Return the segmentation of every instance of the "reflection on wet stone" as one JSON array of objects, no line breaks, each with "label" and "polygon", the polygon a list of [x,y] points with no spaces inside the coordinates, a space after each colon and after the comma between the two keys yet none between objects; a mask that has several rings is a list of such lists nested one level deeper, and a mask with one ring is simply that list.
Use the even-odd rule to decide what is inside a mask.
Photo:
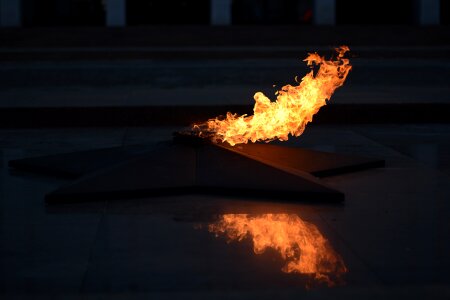
[{"label": "reflection on wet stone", "polygon": [[328,241],[322,234],[314,224],[304,221],[297,214],[262,214],[258,215],[240,214],[225,214],[219,216],[219,220],[208,225],[208,231],[215,234],[217,237],[224,236],[230,241],[242,241],[249,238],[252,242],[255,254],[261,254],[270,248],[280,254],[284,262],[282,272],[304,275],[310,279],[310,283],[307,282],[307,288],[314,284],[325,285],[329,287],[344,284],[343,275],[348,272],[343,260],[337,252],[333,249]]}]

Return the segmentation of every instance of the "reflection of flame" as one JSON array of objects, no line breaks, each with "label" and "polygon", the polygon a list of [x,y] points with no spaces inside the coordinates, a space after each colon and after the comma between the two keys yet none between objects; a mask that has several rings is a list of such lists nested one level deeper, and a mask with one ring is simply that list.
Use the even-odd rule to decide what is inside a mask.
[{"label": "reflection of flame", "polygon": [[332,248],[328,242],[319,231],[316,226],[300,219],[297,215],[281,214],[265,214],[257,216],[250,216],[246,214],[226,214],[221,216],[220,220],[213,224],[209,225],[208,229],[217,235],[224,234],[231,240],[236,240],[240,241],[247,237],[252,238],[255,254],[261,254],[268,248],[272,248],[279,252],[286,263],[281,271],[288,273],[298,273],[310,275],[319,282],[323,282],[330,286],[337,284],[340,280],[342,275],[347,272],[347,270],[342,259]]},{"label": "reflection of flame", "polygon": [[206,123],[193,125],[193,129],[200,136],[211,137],[213,141],[225,141],[232,145],[263,140],[269,141],[276,139],[284,141],[288,139],[288,135],[300,136],[303,132],[307,123],[311,122],[313,117],[332,95],[337,87],[342,86],[351,68],[348,59],[343,58],[344,54],[350,49],[346,46],[337,47],[338,56],[336,60],[327,60],[316,53],[310,54],[305,60],[308,66],[316,65],[320,67],[315,74],[313,70],[303,77],[298,86],[285,85],[277,94],[277,100],[273,102],[261,92],[257,92],[254,96],[255,103],[253,116],[251,116],[228,113],[225,119],[210,119]]}]

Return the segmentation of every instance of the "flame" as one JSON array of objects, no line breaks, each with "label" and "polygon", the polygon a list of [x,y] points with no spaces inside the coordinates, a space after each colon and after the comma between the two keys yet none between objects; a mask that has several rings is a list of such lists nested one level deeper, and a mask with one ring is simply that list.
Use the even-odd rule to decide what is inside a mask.
[{"label": "flame", "polygon": [[288,140],[289,134],[297,137],[303,133],[307,124],[312,121],[313,115],[319,111],[320,107],[324,106],[338,87],[342,86],[351,68],[348,59],[344,58],[344,54],[350,49],[346,46],[335,48],[338,54],[336,60],[327,60],[316,53],[309,54],[305,60],[310,67],[319,66],[316,74],[312,69],[296,86],[286,85],[276,92],[277,98],[274,103],[261,92],[257,92],[254,96],[255,103],[252,116],[242,115],[241,116],[228,112],[225,119],[211,119],[204,123],[193,125],[192,130],[202,137],[209,137],[215,142],[227,142],[232,146],[242,143],[261,141],[269,141],[277,139],[283,141]]},{"label": "flame", "polygon": [[314,279],[320,282],[326,283],[330,287],[336,285],[341,281],[341,276],[348,271],[342,259],[332,248],[329,243],[320,232],[315,225],[304,221],[294,214],[266,214],[255,216],[250,216],[246,214],[225,214],[220,217],[219,221],[208,226],[208,230],[218,236],[222,234],[226,236],[231,240],[241,241],[248,236],[252,239],[255,254],[262,254],[268,248],[272,248],[279,252],[285,263],[282,271],[286,273],[297,273],[310,275]]}]

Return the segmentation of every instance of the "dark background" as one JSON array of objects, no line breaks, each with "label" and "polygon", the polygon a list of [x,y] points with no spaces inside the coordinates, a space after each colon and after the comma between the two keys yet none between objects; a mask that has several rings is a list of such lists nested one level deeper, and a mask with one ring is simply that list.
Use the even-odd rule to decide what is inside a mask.
[{"label": "dark background", "polygon": [[[105,10],[102,0],[22,0],[23,14],[23,25],[27,27],[58,26],[102,26],[105,21]],[[208,0],[189,1],[185,0],[175,0],[169,1],[159,0],[128,0],[126,4],[128,25],[175,24],[200,24],[205,25],[209,24],[210,18],[209,14],[210,4]],[[282,24],[312,24],[313,0],[241,0],[232,2],[232,24],[263,24],[267,25]],[[374,1],[336,0],[336,20],[339,25],[351,24],[355,25],[382,24],[412,25],[417,23],[415,10],[416,0],[406,0],[390,1],[386,0]],[[441,24],[448,24],[449,14],[448,1],[441,0]]]},{"label": "dark background", "polygon": [[[210,0],[127,0],[124,26],[107,26],[106,0],[21,0],[19,24],[4,27],[12,0],[0,0],[0,298],[59,298],[156,299],[160,298],[207,299],[235,298],[246,299],[303,298],[326,299],[450,299],[450,53],[449,0],[440,0],[440,20],[431,24],[420,23],[418,8],[419,0],[335,0],[335,22],[320,25],[316,19],[315,0],[231,0],[231,23],[226,25],[212,25]],[[262,91],[274,101],[276,90],[304,76],[309,70],[302,60],[312,51],[331,58],[335,46],[348,45],[351,50],[348,56],[353,67],[345,83],[319,111],[302,136],[277,144],[328,152],[385,159],[386,167],[319,180],[346,194],[345,202],[339,205],[307,203],[302,199],[289,203],[264,199],[243,199],[196,195],[55,205],[45,205],[44,195],[71,181],[65,179],[9,168],[9,160],[105,148],[147,145],[163,140],[171,140],[173,132],[227,112],[252,114],[254,92]],[[344,285],[329,289],[325,286],[311,287],[307,276],[280,272],[283,262],[275,250],[255,256],[250,239],[231,243],[208,232],[207,225],[227,213],[290,213],[314,225],[342,258],[349,270]]]}]

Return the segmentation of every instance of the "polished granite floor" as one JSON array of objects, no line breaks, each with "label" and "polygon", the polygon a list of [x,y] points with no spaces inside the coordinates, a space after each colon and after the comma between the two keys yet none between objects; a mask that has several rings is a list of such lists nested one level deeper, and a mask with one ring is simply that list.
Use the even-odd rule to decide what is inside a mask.
[{"label": "polished granite floor", "polygon": [[[448,299],[450,295],[450,238],[450,125],[389,125],[319,126],[312,124],[301,138],[293,139],[283,144],[339,153],[373,156],[386,159],[387,167],[322,179],[325,183],[346,193],[346,201],[343,205],[312,204],[299,201],[289,203],[263,199],[236,199],[197,195],[59,205],[44,205],[43,196],[68,181],[57,178],[10,170],[7,165],[8,160],[30,156],[145,143],[170,138],[173,128],[86,128],[19,130],[0,130],[0,294],[7,296],[54,296],[122,298],[247,298],[272,299],[276,296],[283,298],[388,298],[397,299],[403,297],[422,299],[430,297]],[[267,247],[255,254],[256,243],[270,236],[283,236],[284,225],[290,228],[294,254],[283,260],[278,247]],[[285,266],[296,258],[312,257],[317,269],[288,273]],[[246,233],[239,238],[233,225],[224,221],[239,218],[247,222]],[[255,232],[250,224],[263,220],[263,231]]]}]

